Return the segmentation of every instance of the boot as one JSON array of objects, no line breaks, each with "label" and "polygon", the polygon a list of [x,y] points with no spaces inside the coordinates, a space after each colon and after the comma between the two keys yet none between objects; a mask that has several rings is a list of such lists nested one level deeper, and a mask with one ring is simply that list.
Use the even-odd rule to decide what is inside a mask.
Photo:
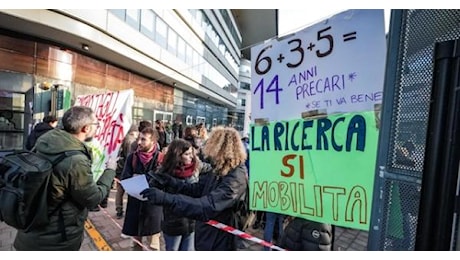
[{"label": "boot", "polygon": [[101,207],[103,208],[107,208],[108,204],[108,196],[104,198],[100,204]]},{"label": "boot", "polygon": [[[143,247],[138,243],[142,243],[142,237],[136,237],[138,236],[132,238],[134,239],[131,242],[131,251],[143,251]],[[135,241],[136,240],[138,241]]]},{"label": "boot", "polygon": [[116,217],[118,219],[124,218],[123,217],[124,213],[123,210],[117,210]]}]

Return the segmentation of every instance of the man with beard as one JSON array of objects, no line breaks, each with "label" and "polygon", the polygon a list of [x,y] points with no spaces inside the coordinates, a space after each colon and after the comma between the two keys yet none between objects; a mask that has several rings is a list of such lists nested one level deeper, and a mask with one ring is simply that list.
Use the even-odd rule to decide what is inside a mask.
[{"label": "man with beard", "polygon": [[[142,239],[144,236],[151,237],[150,242],[150,247],[155,250],[160,250],[160,239],[161,223],[163,211],[162,206],[153,205],[145,201],[141,201],[133,197],[128,195],[126,210],[122,233],[133,237],[132,251],[142,250],[144,247]],[[158,165],[158,159],[159,153],[157,141],[158,139],[158,130],[148,127],[140,131],[137,143],[138,145],[136,151],[130,154],[127,158],[122,174],[122,179],[126,179],[143,174],[149,178],[149,172],[155,172]]]},{"label": "man with beard", "polygon": [[62,119],[63,129],[54,129],[47,132],[38,139],[35,147],[37,152],[53,161],[69,151],[81,151],[79,153],[66,157],[54,166],[54,171],[50,178],[48,200],[48,208],[50,223],[46,226],[30,230],[29,232],[18,230],[14,243],[15,250],[30,250],[34,251],[43,250],[62,251],[79,250],[84,237],[84,224],[88,214],[87,208],[92,208],[99,204],[110,190],[111,184],[115,175],[116,159],[108,159],[106,169],[97,182],[93,180],[91,169],[91,150],[84,143],[91,141],[95,134],[98,123],[96,116],[91,108],[82,106],[74,106],[65,112]]}]

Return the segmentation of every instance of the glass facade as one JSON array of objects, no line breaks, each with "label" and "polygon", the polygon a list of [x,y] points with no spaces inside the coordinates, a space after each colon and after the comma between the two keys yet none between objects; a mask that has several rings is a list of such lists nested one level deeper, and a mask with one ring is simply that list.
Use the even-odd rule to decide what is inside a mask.
[{"label": "glass facade", "polygon": [[[151,39],[161,47],[169,52],[179,59],[186,63],[192,71],[208,79],[217,86],[230,93],[236,97],[236,87],[211,64],[207,61],[205,53],[196,49],[183,38],[171,27],[153,10],[113,9],[109,9],[110,12],[128,24],[132,27]],[[196,24],[199,24],[214,45],[224,57],[226,63],[237,73],[239,67],[238,58],[233,57],[214,27],[203,11],[199,10],[189,10],[194,18]],[[242,45],[240,39],[238,44]]]},{"label": "glass facade", "polygon": [[[181,121],[185,126],[204,122],[208,129],[218,125],[240,125],[238,120],[230,120],[228,105],[212,102],[209,97],[191,93],[163,82],[161,77],[151,78],[139,74],[134,70],[112,65],[110,60],[100,60],[94,57],[87,56],[86,51],[72,49],[59,44],[22,34],[18,32],[0,32],[0,51],[4,58],[0,63],[0,121],[0,151],[22,149],[26,137],[36,123],[40,122],[45,115],[54,114],[61,118],[64,111],[72,105],[78,95],[98,94],[103,92],[133,89],[135,94],[133,109],[133,124],[143,120]],[[152,46],[160,47],[162,52],[177,59],[171,63],[185,64],[187,72],[181,75],[196,77],[192,80],[206,88],[202,93],[211,92],[216,96],[228,93],[226,99],[234,103],[230,97],[238,94],[239,49],[241,44],[241,39],[228,10],[206,10],[194,9],[181,11],[153,9],[112,9],[105,12],[114,22],[120,20],[126,24],[125,29],[132,28],[152,41]],[[59,87],[49,89],[41,87],[48,84],[58,83]],[[182,25],[175,24],[174,19],[180,23],[180,16],[188,16]],[[94,25],[88,19],[88,26]],[[194,35],[195,39],[190,39],[189,35]]]},{"label": "glass facade", "polygon": [[203,121],[208,129],[208,130],[212,127],[218,125],[227,125],[227,116],[228,110],[223,107],[188,93],[184,92],[182,98],[182,102],[177,102],[174,107],[174,114],[176,117],[175,119],[184,123],[184,125],[195,125]]},{"label": "glass facade", "polygon": [[[144,9],[140,10],[110,9],[109,11],[128,24],[157,43],[161,47],[190,66],[190,69],[213,82],[224,90],[231,93],[233,96],[237,96],[237,88],[204,58],[203,52],[199,52],[172,28],[153,10]],[[219,105],[189,93],[184,93],[177,96],[176,92],[183,92],[176,89],[174,99],[174,112],[172,116],[172,121],[180,121],[187,125],[195,124],[199,121],[204,121],[209,129],[214,125],[228,125],[228,109]],[[238,59],[234,58],[208,17],[204,11],[199,9],[190,9],[189,11],[194,20],[211,40],[211,42],[225,59],[226,63],[237,72],[239,67]],[[224,19],[226,24],[239,48],[241,45],[241,37],[237,35],[237,30],[232,24],[229,16],[227,10],[218,10]],[[134,109],[134,118],[139,119],[144,117],[157,119],[155,114],[138,107]],[[170,118],[169,112],[164,111],[165,118]]]},{"label": "glass facade", "polygon": [[25,102],[25,94],[12,92],[10,91],[0,90],[0,150],[9,150],[22,149],[23,141],[24,126]]}]

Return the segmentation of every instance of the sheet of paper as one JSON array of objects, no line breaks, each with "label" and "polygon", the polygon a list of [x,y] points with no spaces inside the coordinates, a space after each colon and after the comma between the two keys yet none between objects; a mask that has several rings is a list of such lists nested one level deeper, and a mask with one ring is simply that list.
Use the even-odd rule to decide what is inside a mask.
[{"label": "sheet of paper", "polygon": [[143,198],[140,194],[144,189],[149,188],[149,186],[145,175],[143,173],[142,175],[138,175],[121,181],[121,184],[126,192],[131,196],[143,201],[147,201],[147,198]]}]

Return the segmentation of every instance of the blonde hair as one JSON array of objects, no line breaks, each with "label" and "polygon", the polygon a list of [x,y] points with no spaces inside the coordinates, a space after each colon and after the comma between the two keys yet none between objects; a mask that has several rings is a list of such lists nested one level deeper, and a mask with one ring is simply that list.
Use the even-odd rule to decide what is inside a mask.
[{"label": "blonde hair", "polygon": [[201,138],[203,140],[207,140],[208,138],[208,132],[207,130],[204,126],[200,128],[199,133],[199,138]]},{"label": "blonde hair", "polygon": [[239,165],[244,163],[247,157],[245,149],[240,139],[240,135],[236,129],[229,127],[218,126],[213,128],[205,145],[202,150],[205,156],[209,158],[212,162],[214,166],[214,170],[220,175],[224,176],[231,170],[235,168]]}]

